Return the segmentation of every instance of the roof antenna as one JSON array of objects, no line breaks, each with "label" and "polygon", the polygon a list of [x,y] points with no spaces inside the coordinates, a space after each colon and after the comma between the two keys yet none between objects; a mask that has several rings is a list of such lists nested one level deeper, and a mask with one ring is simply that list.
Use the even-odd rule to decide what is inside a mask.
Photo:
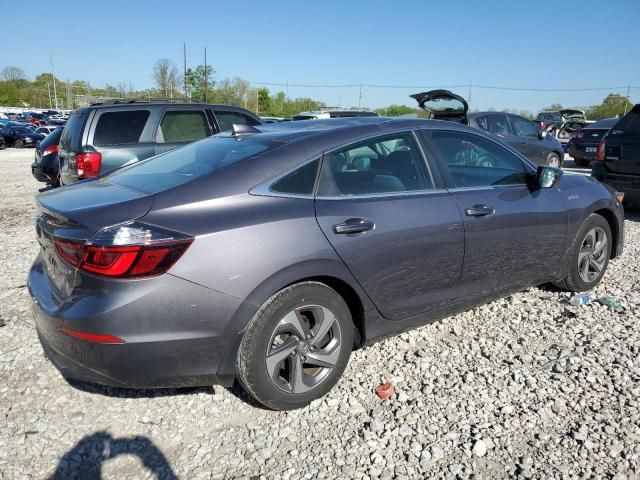
[{"label": "roof antenna", "polygon": [[235,136],[249,134],[261,133],[261,131],[252,126],[245,124],[233,124],[232,131],[232,135]]}]

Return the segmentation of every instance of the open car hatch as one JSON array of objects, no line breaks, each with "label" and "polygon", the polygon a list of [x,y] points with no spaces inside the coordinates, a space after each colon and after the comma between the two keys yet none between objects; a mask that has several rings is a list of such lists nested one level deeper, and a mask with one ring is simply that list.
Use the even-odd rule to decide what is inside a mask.
[{"label": "open car hatch", "polygon": [[409,95],[416,100],[421,108],[431,114],[431,118],[442,120],[453,121],[466,124],[467,122],[468,103],[465,99],[447,90],[440,89]]}]

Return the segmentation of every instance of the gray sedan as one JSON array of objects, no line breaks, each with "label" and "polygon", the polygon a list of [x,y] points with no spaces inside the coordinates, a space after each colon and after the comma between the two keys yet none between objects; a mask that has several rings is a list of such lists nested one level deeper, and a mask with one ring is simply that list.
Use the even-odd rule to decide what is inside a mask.
[{"label": "gray sedan", "polygon": [[601,281],[609,260],[622,253],[623,209],[612,190],[588,177],[568,175],[548,166],[535,167],[526,158],[491,135],[457,123],[414,119],[389,119],[372,117],[285,123],[255,127],[242,126],[106,175],[39,195],[37,229],[41,250],[29,273],[28,287],[33,300],[37,331],[47,356],[68,377],[115,386],[138,388],[240,383],[256,400],[273,409],[296,409],[327,393],[345,370],[352,349],[384,336],[433,321],[485,301],[533,285],[550,282],[572,291],[590,290]]}]

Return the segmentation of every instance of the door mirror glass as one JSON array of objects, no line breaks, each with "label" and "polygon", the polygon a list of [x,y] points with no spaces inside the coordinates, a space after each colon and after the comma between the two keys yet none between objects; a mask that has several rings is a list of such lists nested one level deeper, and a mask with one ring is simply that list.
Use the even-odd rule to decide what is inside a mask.
[{"label": "door mirror glass", "polygon": [[553,167],[545,166],[539,166],[537,169],[537,173],[536,177],[538,186],[541,188],[550,188],[555,185],[562,174],[561,170]]}]

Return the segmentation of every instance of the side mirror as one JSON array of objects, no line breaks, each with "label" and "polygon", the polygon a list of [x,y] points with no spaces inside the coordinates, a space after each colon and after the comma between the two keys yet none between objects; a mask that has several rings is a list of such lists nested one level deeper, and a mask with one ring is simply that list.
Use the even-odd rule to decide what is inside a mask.
[{"label": "side mirror", "polygon": [[540,188],[551,188],[556,184],[560,177],[563,173],[561,169],[542,165],[544,166],[538,166],[536,174],[536,178],[537,184]]},{"label": "side mirror", "polygon": [[547,131],[543,129],[539,129],[538,132],[538,138],[541,140],[547,137],[548,133]]}]

